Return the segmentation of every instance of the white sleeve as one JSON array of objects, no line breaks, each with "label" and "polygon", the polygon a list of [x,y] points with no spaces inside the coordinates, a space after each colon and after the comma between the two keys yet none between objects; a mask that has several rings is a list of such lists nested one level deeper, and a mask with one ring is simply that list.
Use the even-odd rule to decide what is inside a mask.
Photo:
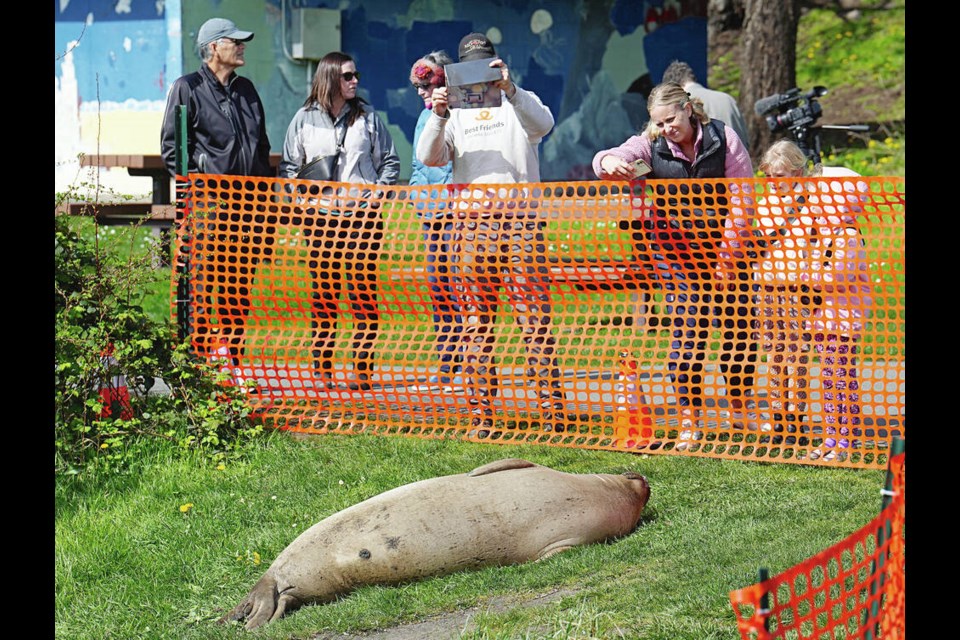
[{"label": "white sleeve", "polygon": [[508,99],[513,107],[520,122],[529,140],[534,143],[538,142],[552,130],[555,121],[550,109],[533,93],[525,90],[515,85],[516,91],[513,97]]},{"label": "white sleeve", "polygon": [[424,126],[415,152],[417,159],[425,165],[437,167],[444,166],[452,160],[453,152],[452,139],[448,142],[446,134],[446,127],[450,120],[450,114],[448,110],[448,118],[443,118],[432,112]]}]

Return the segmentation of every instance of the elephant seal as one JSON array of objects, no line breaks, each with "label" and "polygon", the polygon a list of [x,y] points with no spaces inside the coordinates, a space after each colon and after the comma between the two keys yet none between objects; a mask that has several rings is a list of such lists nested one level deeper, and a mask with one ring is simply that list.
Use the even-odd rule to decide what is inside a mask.
[{"label": "elephant seal", "polygon": [[305,604],[329,602],[363,585],[389,585],[483,566],[516,564],[545,558],[572,547],[614,539],[634,531],[651,492],[646,478],[637,473],[611,474],[568,474],[519,459],[505,459],[480,466],[469,473],[432,478],[397,487],[327,517],[303,532],[278,556],[246,597],[218,622],[245,621],[250,631]]}]

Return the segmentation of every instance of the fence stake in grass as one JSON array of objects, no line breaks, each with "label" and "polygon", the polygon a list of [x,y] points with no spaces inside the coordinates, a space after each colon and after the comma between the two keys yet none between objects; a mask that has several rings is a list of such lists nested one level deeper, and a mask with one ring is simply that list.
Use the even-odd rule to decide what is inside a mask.
[{"label": "fence stake in grass", "polygon": [[[878,553],[877,557],[871,562],[871,571],[870,594],[872,600],[869,612],[869,619],[877,619],[879,614],[880,599],[874,597],[883,587],[886,581],[885,563],[886,559],[882,553]],[[884,486],[882,491],[881,512],[889,505],[894,494],[893,489],[893,473],[890,463],[893,458],[905,450],[905,443],[903,439],[894,437],[891,442],[891,449],[888,459],[888,466]],[[877,531],[877,546],[878,550],[883,547],[891,533],[891,523],[889,519],[884,519]],[[874,629],[867,629],[864,637],[868,640],[872,640],[880,635],[874,633]],[[866,619],[861,622],[866,625]],[[868,613],[864,611],[864,617]]]},{"label": "fence stake in grass", "polygon": [[615,434],[617,438],[623,440],[629,448],[647,446],[653,434],[651,412],[644,400],[638,381],[638,360],[628,351],[624,350],[620,353],[618,377],[616,386],[617,394],[617,413]]},{"label": "fence stake in grass", "polygon": [[[769,632],[770,598],[769,591],[765,590],[764,591],[760,599],[760,610],[755,613],[762,619],[764,632]],[[758,571],[758,582],[761,584],[768,580],[769,576],[768,568],[762,567]]]}]

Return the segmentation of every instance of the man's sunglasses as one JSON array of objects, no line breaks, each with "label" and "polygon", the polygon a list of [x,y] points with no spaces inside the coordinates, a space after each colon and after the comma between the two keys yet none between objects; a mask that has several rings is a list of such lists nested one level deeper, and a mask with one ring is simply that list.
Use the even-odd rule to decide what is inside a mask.
[{"label": "man's sunglasses", "polygon": [[342,78],[348,82],[353,81],[355,77],[359,82],[360,78],[360,72],[342,72]]}]

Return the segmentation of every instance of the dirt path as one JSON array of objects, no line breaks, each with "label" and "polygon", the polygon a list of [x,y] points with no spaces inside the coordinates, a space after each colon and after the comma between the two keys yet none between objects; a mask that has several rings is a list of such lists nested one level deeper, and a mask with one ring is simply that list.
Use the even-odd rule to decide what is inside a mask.
[{"label": "dirt path", "polygon": [[476,614],[490,612],[497,613],[520,607],[537,607],[558,601],[564,597],[575,594],[575,590],[559,589],[527,600],[505,597],[496,597],[490,599],[480,606],[436,616],[420,622],[356,634],[334,634],[322,632],[311,637],[311,640],[422,640],[426,638],[433,640],[454,640],[473,627],[473,619]]}]

